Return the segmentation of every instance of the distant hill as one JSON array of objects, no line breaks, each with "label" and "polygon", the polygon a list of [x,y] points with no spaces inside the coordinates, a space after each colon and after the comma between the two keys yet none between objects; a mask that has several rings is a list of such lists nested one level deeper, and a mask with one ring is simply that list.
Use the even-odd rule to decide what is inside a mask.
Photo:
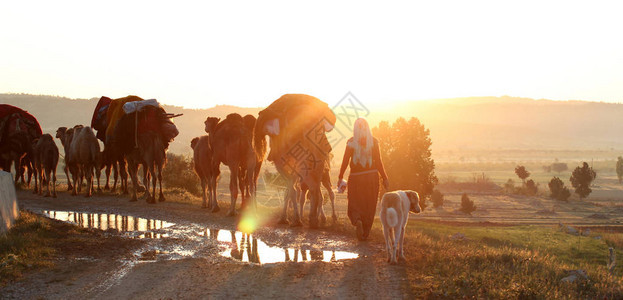
[{"label": "distant hill", "polygon": [[[61,97],[18,94],[0,94],[0,103],[13,105],[28,111],[38,119],[44,133],[55,134],[57,128],[63,126],[72,126],[78,124],[90,124],[92,115],[99,98],[85,99],[72,99]],[[185,115],[173,119],[180,133],[170,145],[170,151],[182,154],[186,154],[191,153],[190,142],[192,138],[205,134],[204,129],[204,120],[209,116],[224,118],[227,114],[236,112],[243,115],[248,114],[257,115],[261,108],[247,108],[224,105],[219,105],[209,109],[186,109],[178,106],[162,105],[167,112],[177,114],[181,113]]]},{"label": "distant hill", "polygon": [[399,115],[406,117],[416,116],[430,129],[434,149],[538,149],[574,150],[619,149],[623,148],[623,121],[623,104],[580,101],[563,101],[539,100],[511,97],[474,97],[464,98],[405,102],[398,104],[379,113],[381,119],[392,119]]},{"label": "distant hill", "polygon": [[[623,104],[604,103],[581,101],[561,101],[539,100],[511,97],[473,97],[465,98],[402,102],[379,109],[372,109],[368,118],[373,126],[382,120],[394,121],[398,116],[409,117],[417,117],[430,129],[433,142],[433,152],[446,150],[457,151],[472,149],[486,150],[501,149],[541,149],[574,150],[623,149],[623,139],[618,137],[623,136]],[[99,98],[85,99],[71,99],[62,97],[15,94],[0,94],[0,102],[17,106],[29,111],[40,121],[44,132],[53,133],[59,126],[71,126],[77,124],[89,124],[92,113]],[[203,122],[207,116],[223,117],[232,112],[257,115],[261,108],[247,108],[223,105],[207,109],[186,109],[181,107],[165,105],[166,112],[185,114],[174,119],[180,133],[171,146],[170,150],[177,153],[191,153],[190,141],[193,137],[205,134]],[[337,146],[336,153],[340,153],[343,148]]]}]

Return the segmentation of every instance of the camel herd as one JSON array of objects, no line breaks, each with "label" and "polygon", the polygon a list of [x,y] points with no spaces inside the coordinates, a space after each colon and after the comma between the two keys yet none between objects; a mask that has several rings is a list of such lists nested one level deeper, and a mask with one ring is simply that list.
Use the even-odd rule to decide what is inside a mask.
[{"label": "camel herd", "polygon": [[[309,226],[315,227],[326,220],[322,206],[321,185],[326,188],[333,203],[334,197],[329,176],[329,164],[332,150],[325,133],[332,130],[337,118],[327,104],[312,96],[300,94],[285,94],[261,111],[257,117],[250,115],[229,114],[223,119],[208,116],[204,123],[206,135],[194,138],[190,145],[194,153],[194,168],[201,182],[203,207],[212,212],[220,211],[216,193],[221,163],[229,168],[230,204],[227,215],[237,215],[236,204],[239,193],[241,197],[241,209],[256,212],[256,190],[258,178],[264,159],[270,161],[287,181],[280,222],[300,227],[305,199],[310,198]],[[137,201],[137,192],[144,188],[146,202],[156,203],[156,184],[160,184],[159,201],[165,200],[162,190],[162,170],[166,162],[166,152],[169,144],[178,133],[170,118],[176,117],[168,113],[154,100],[144,100],[134,95],[117,99],[102,97],[94,112],[91,126],[78,125],[71,127],[61,127],[55,132],[64,150],[64,171],[67,177],[68,189],[74,195],[80,194],[84,180],[86,188],[85,197],[92,196],[96,179],[100,191],[100,175],[103,170],[106,176],[105,189],[116,190],[118,182],[122,193],[129,193],[128,176],[133,184],[131,201]],[[46,196],[56,197],[56,168],[60,155],[51,135],[39,133],[23,142],[14,134],[9,138],[0,136],[4,141],[0,150],[0,162],[5,170],[7,162],[17,155],[20,159],[16,164],[16,179],[23,178],[26,170],[35,174],[35,193],[43,193],[43,185],[47,185],[48,192]],[[142,166],[144,187],[138,182],[138,170]],[[10,132],[8,125],[0,122],[0,133]],[[288,206],[292,207],[292,218],[288,218]],[[109,182],[114,170],[114,182],[111,188]],[[100,149],[98,139],[104,143],[104,149]],[[333,219],[337,218],[333,205]]]}]

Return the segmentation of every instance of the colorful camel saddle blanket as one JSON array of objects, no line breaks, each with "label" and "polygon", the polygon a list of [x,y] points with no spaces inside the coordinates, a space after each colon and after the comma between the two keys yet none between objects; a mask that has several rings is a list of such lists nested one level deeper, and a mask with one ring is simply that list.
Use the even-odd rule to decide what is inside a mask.
[{"label": "colorful camel saddle blanket", "polygon": [[26,111],[14,106],[6,104],[0,104],[0,142],[6,136],[21,132],[27,132],[33,139],[42,135],[41,126],[35,117]]},{"label": "colorful camel saddle blanket", "polygon": [[110,104],[113,100],[110,98],[102,96],[99,101],[93,113],[91,124],[92,128],[97,131],[97,138],[104,142],[105,141],[105,137],[107,125],[107,114]]},{"label": "colorful camel saddle blanket", "polygon": [[111,101],[107,110],[106,117],[106,124],[107,122],[106,131],[106,140],[113,136],[116,127],[118,122],[125,114],[123,110],[123,105],[129,102],[138,101],[143,101],[143,99],[137,96],[129,96],[121,98],[115,99]]}]

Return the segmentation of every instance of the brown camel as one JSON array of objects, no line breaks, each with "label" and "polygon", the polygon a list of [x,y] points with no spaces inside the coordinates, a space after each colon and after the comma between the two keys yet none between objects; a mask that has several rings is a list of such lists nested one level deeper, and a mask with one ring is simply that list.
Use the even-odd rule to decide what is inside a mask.
[{"label": "brown camel", "polygon": [[[220,118],[212,117],[207,117],[206,121],[204,121],[205,128],[205,132],[208,133],[208,137],[209,145],[205,146],[202,146],[204,153],[198,155],[209,155],[203,157],[201,160],[201,167],[204,171],[202,172],[207,176],[208,196],[208,203],[206,207],[212,212],[218,212],[220,209],[217,199],[217,193],[216,189],[220,174],[219,162],[216,162],[213,156],[213,151],[211,139],[213,139],[215,131],[220,120]],[[209,151],[205,150],[209,147]],[[195,165],[197,162],[195,159]]]},{"label": "brown camel", "polygon": [[311,206],[309,218],[309,225],[313,228],[318,227],[317,212],[321,197],[320,188],[325,164],[328,159],[331,148],[324,132],[331,130],[335,124],[336,117],[327,104],[312,96],[300,94],[285,94],[259,113],[255,128],[255,149],[259,156],[263,158],[266,152],[266,143],[265,136],[269,135],[271,149],[267,159],[273,162],[278,171],[287,181],[287,191],[280,223],[287,223],[287,208],[290,201],[294,205],[294,214],[293,227],[302,225],[297,205],[297,201],[301,183],[305,183],[309,189],[311,200]]},{"label": "brown camel", "polygon": [[[248,156],[241,168],[239,174],[239,186],[240,186],[243,208],[245,207],[249,199],[256,197],[257,183],[261,167],[263,160],[254,151],[246,153]],[[243,117],[243,123],[247,132],[252,133],[254,129],[257,119],[252,115],[248,114]],[[251,162],[254,166],[253,177],[249,179],[248,174],[250,174],[249,170],[247,170],[248,166],[247,162]],[[253,144],[253,135],[249,133],[247,142],[251,145]]]},{"label": "brown camel", "polygon": [[[33,154],[34,159],[33,163],[36,171],[35,178],[35,191],[39,190],[39,194],[43,194],[43,185],[46,184],[47,190],[46,197],[52,196],[53,198],[57,198],[56,191],[56,170],[59,158],[59,150],[50,134],[44,134],[38,139],[34,148]],[[50,184],[52,184],[52,194],[50,191]]]},{"label": "brown camel", "polygon": [[[193,159],[195,172],[199,176],[201,183],[203,204],[202,202],[202,208],[212,209],[214,205],[213,197],[216,197],[216,183],[220,174],[218,166],[215,168],[212,162],[212,149],[210,145],[210,138],[208,134],[203,136],[194,138],[191,142],[191,147],[193,150]],[[207,194],[205,193],[207,188]]]},{"label": "brown camel", "polygon": [[[160,185],[159,201],[166,201],[162,189],[162,170],[166,162],[166,151],[171,140],[165,138],[160,130],[162,124],[172,124],[163,108],[161,107],[147,107],[142,110],[121,116],[111,136],[106,140],[110,140],[111,149],[124,155],[128,163],[128,170],[134,187],[133,191],[133,195],[130,201],[137,201],[138,181],[138,168],[141,164],[144,169],[145,198],[148,203],[156,203],[155,197],[157,184],[158,181]],[[149,185],[149,179],[150,177],[153,191],[150,194]]]},{"label": "brown camel", "polygon": [[70,170],[73,176],[74,187],[72,195],[77,195],[77,190],[81,183],[78,181],[82,175],[85,177],[87,191],[84,197],[89,197],[92,195],[93,179],[94,170],[97,165],[97,161],[100,151],[99,144],[92,129],[88,127],[75,126],[74,129],[69,150],[69,161],[70,169],[73,165],[74,171]]},{"label": "brown camel", "polygon": [[12,163],[15,167],[15,184],[22,175],[23,169],[22,160],[26,157],[32,157],[32,141],[42,135],[41,127],[35,117],[26,111],[14,106],[6,104],[0,104],[0,167],[10,173]]},{"label": "brown camel", "polygon": [[[245,127],[243,117],[236,113],[228,115],[225,120],[219,122],[210,138],[210,142],[213,150],[213,163],[217,165],[222,163],[229,167],[230,171],[230,182],[231,204],[227,215],[232,216],[236,214],[235,204],[238,196],[238,188],[239,174],[242,170],[246,172],[247,179],[253,179],[255,175],[256,157],[252,142],[253,133]],[[250,193],[251,197],[250,202],[252,208],[255,208],[255,203],[253,196],[255,193],[254,186],[250,184]],[[213,209],[218,209],[218,202],[215,201]],[[245,209],[248,203],[243,203],[242,207]]]}]

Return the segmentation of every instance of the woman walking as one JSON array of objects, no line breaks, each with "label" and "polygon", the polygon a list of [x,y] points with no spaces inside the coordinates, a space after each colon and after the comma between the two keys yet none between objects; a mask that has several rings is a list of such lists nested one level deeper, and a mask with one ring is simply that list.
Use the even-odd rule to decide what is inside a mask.
[{"label": "woman walking", "polygon": [[371,131],[367,122],[364,118],[358,118],[354,123],[353,137],[348,140],[343,159],[339,175],[338,184],[338,188],[344,187],[347,183],[342,180],[347,167],[350,165],[350,173],[347,184],[348,190],[347,196],[348,200],[348,216],[351,222],[356,228],[356,232],[358,240],[366,240],[368,236],[374,220],[379,192],[379,173],[383,181],[383,185],[387,191],[389,184],[380,155],[380,151],[378,141],[372,136]]}]

